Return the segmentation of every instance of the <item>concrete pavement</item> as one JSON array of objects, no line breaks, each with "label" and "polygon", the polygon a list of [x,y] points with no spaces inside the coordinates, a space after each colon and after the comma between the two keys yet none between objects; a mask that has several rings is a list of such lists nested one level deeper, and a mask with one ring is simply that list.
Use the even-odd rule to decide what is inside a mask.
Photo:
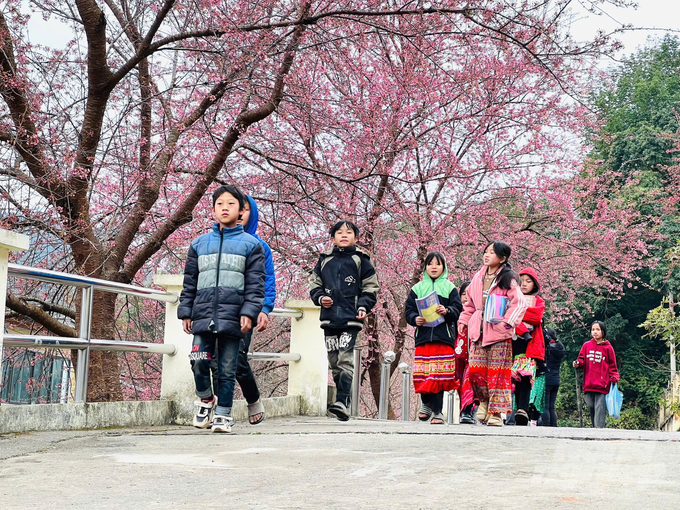
[{"label": "concrete pavement", "polygon": [[437,426],[422,423],[358,420],[342,423],[326,418],[298,417],[271,419],[256,427],[238,424],[231,435],[219,435],[182,426],[12,434],[0,435],[0,508],[5,510],[31,508],[101,508],[105,509],[150,508],[423,508],[650,508],[675,508],[680,500],[680,437],[677,433],[557,428],[508,427],[499,429],[467,425]]}]

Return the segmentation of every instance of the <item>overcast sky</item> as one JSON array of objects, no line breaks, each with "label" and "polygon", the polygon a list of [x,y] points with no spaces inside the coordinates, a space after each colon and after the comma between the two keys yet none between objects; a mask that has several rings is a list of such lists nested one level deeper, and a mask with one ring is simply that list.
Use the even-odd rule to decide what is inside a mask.
[{"label": "overcast sky", "polygon": [[[606,6],[606,12],[598,16],[589,13],[580,6],[589,4],[588,0],[577,0],[572,3],[576,19],[572,25],[571,30],[572,34],[576,40],[584,41],[592,38],[600,27],[608,32],[627,24],[631,24],[644,29],[625,32],[618,37],[624,44],[624,49],[616,56],[619,57],[630,54],[638,47],[644,45],[648,37],[659,37],[663,35],[663,29],[674,30],[680,35],[680,0],[638,0],[639,5],[637,9],[628,8],[623,9]],[[55,21],[44,21],[40,14],[32,14],[29,26],[29,37],[33,42],[62,48],[71,35],[67,26]]]}]

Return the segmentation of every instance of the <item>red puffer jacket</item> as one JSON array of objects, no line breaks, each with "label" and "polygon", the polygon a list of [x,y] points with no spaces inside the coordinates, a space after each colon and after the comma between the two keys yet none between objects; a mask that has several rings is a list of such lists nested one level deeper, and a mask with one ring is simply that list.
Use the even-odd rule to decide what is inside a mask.
[{"label": "red puffer jacket", "polygon": [[524,297],[530,302],[533,300],[533,306],[528,307],[521,322],[516,328],[516,335],[521,336],[529,331],[525,324],[533,326],[531,333],[532,340],[528,344],[526,352],[527,357],[535,359],[545,360],[545,347],[542,326],[543,317],[545,309],[545,302],[538,294],[540,291],[540,283],[536,271],[532,268],[526,268],[519,272],[520,276],[525,275],[530,276],[534,282],[534,290],[532,294]]}]

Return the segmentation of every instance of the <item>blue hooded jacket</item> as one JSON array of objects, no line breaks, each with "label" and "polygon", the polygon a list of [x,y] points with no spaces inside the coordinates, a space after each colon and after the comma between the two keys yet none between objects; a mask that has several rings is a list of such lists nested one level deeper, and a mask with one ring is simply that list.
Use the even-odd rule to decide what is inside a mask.
[{"label": "blue hooded jacket", "polygon": [[271,250],[267,243],[259,237],[256,233],[259,223],[259,213],[256,203],[252,197],[247,195],[250,207],[250,215],[247,224],[244,225],[245,232],[255,237],[261,243],[265,256],[265,294],[262,312],[268,315],[274,309],[277,294],[276,289],[276,285],[275,272]]}]

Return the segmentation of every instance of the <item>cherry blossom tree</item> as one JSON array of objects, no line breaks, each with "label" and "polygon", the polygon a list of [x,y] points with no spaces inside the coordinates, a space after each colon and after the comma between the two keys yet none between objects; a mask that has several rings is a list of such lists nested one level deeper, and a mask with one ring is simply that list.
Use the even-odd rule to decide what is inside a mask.
[{"label": "cherry blossom tree", "polygon": [[[598,239],[632,242],[635,253],[644,254],[644,241],[621,205],[590,199],[598,178],[574,180],[581,156],[578,137],[589,117],[581,102],[588,85],[591,60],[612,48],[606,36],[578,45],[565,32],[571,0],[389,1],[237,1],[69,0],[62,2],[28,2],[37,15],[68,24],[74,36],[65,48],[38,47],[26,37],[25,2],[10,0],[0,9],[0,62],[2,193],[8,204],[2,227],[31,233],[35,249],[22,262],[123,282],[148,282],[150,271],[179,271],[188,241],[209,224],[209,201],[204,198],[216,181],[237,182],[264,204],[263,232],[277,253],[281,296],[304,296],[304,276],[324,241],[327,224],[338,216],[356,218],[366,233],[362,241],[377,261],[384,287],[379,307],[368,328],[370,351],[368,369],[373,386],[379,352],[393,342],[401,353],[408,339],[400,308],[408,289],[419,277],[418,262],[429,248],[448,251],[454,279],[468,278],[477,264],[475,254],[486,239],[502,237],[519,247],[523,261],[549,260],[548,286],[566,294],[596,272],[598,285],[615,285],[640,261],[636,255],[624,261],[596,248]],[[30,284],[19,283],[8,296],[8,309],[64,337],[77,335],[78,299],[62,290],[62,300],[32,300]],[[89,400],[120,400],[119,359],[115,353],[92,353]],[[93,336],[114,338],[117,310],[114,295],[96,293]]]}]

